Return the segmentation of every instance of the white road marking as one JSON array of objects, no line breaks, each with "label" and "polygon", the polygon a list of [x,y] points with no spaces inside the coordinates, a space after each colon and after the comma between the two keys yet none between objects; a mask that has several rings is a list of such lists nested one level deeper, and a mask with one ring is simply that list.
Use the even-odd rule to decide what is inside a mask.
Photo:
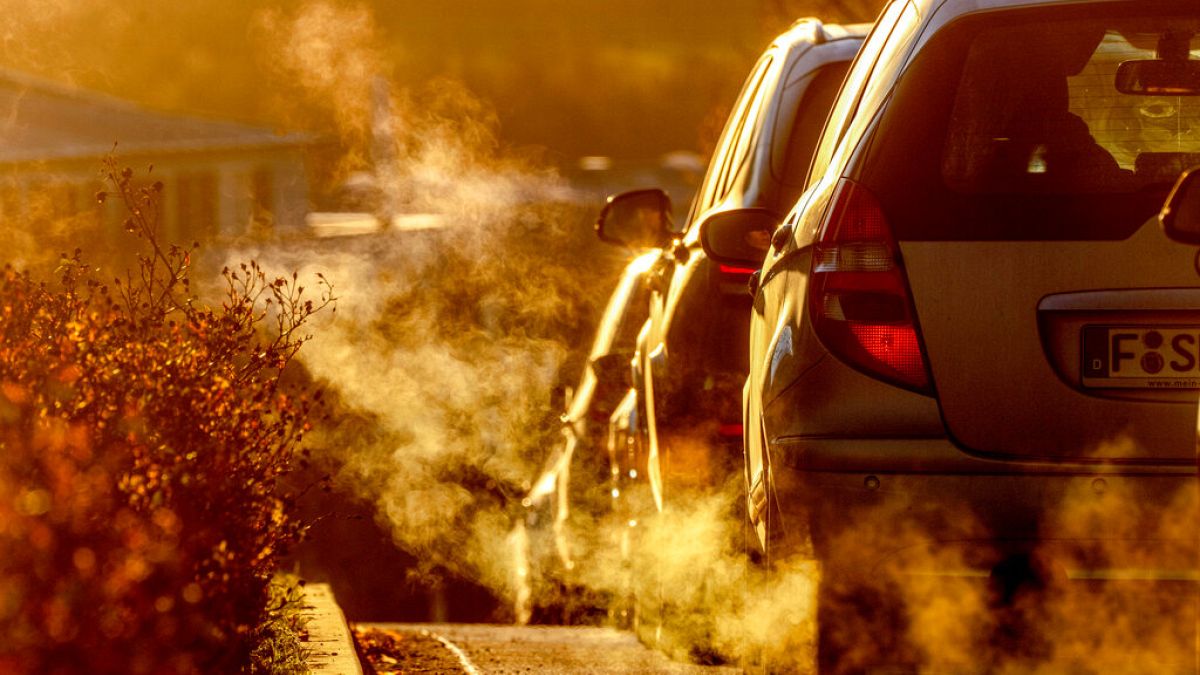
[{"label": "white road marking", "polygon": [[433,636],[456,656],[467,675],[482,675],[482,673],[471,661],[464,651],[448,639],[435,633],[431,636]]}]

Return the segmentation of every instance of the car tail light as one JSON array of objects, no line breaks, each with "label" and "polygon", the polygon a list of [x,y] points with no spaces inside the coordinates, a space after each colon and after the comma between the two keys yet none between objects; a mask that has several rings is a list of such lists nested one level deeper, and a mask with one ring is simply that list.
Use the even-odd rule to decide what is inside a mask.
[{"label": "car tail light", "polygon": [[906,279],[893,235],[876,198],[866,188],[844,178],[837,187],[830,209],[814,248],[809,300],[812,320],[818,335],[827,348],[841,359],[874,377],[924,393],[930,392],[928,371]]},{"label": "car tail light", "polygon": [[718,429],[718,434],[720,437],[733,438],[741,438],[743,435],[743,425],[739,423],[732,423],[728,424],[721,424]]},{"label": "car tail light", "polygon": [[749,278],[758,269],[749,267],[737,266],[722,263],[718,265],[718,270],[720,277],[722,283],[736,283],[744,287]]},{"label": "car tail light", "polygon": [[746,296],[751,275],[755,273],[757,269],[720,263],[717,266],[717,282],[722,293],[742,297]]},{"label": "car tail light", "polygon": [[729,275],[741,275],[748,276],[754,272],[758,268],[730,265],[722,263],[719,266],[719,270],[722,274]]}]

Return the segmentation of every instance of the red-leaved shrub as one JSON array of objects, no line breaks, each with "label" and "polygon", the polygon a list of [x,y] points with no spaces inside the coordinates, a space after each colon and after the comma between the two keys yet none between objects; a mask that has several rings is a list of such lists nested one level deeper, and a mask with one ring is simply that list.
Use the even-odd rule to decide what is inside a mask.
[{"label": "red-leaved shrub", "polygon": [[125,227],[141,237],[147,248],[138,267],[116,283],[101,283],[78,251],[64,257],[52,281],[7,267],[0,274],[0,673],[234,673],[248,670],[259,627],[268,619],[267,586],[281,554],[300,537],[302,525],[290,515],[291,501],[280,481],[293,465],[316,394],[284,384],[283,373],[304,341],[304,320],[331,301],[331,288],[322,281],[318,301],[306,300],[296,278],[269,278],[254,262],[224,272],[223,298],[209,305],[194,297],[189,277],[192,248],[164,247],[154,235],[158,185],[134,189],[129,169],[106,168],[116,194],[130,208]]}]

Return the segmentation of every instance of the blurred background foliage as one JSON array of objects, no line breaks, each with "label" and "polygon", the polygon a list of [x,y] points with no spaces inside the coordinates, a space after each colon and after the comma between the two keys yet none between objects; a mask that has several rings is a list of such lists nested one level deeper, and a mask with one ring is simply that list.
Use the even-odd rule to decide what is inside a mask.
[{"label": "blurred background foliage", "polygon": [[[385,77],[403,87],[416,87],[434,78],[455,78],[494,107],[505,143],[545,148],[549,159],[562,165],[584,154],[637,159],[679,149],[705,151],[749,67],[770,38],[799,17],[811,15],[830,21],[869,21],[875,17],[884,0],[604,0],[467,0],[463,2],[375,2],[338,2],[371,11],[377,28]],[[308,3],[295,0],[216,0],[175,3],[129,0],[119,3],[97,3],[80,0],[0,0],[5,20],[0,30],[0,66],[74,83],[169,111],[194,112],[267,124],[283,129],[321,130],[323,122],[290,104],[287,84],[269,76],[275,59],[263,14],[292,11]]]}]

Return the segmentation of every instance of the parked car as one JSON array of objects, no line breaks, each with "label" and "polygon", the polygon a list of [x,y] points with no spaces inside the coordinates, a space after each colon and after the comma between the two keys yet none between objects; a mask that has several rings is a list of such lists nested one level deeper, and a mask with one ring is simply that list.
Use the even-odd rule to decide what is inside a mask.
[{"label": "parked car", "polygon": [[[1086,587],[1154,589],[1163,636],[1188,643],[1193,627],[1189,614],[1170,614],[1195,580],[1196,403],[1200,377],[1200,300],[1194,250],[1171,242],[1160,230],[1158,213],[1181,170],[1200,161],[1199,6],[1192,0],[1117,1],[1055,0],[896,0],[887,6],[847,77],[822,137],[802,196],[775,234],[758,280],[750,327],[750,371],[745,390],[745,472],[748,514],[766,556],[813,555],[821,562],[818,657],[821,672],[858,672],[872,668],[937,669],[940,646],[922,642],[924,592],[954,591],[942,614],[975,599],[992,614],[962,616],[957,649],[976,650],[974,668],[1003,670],[993,659],[1064,651],[1055,633],[1039,629],[1034,609]],[[757,230],[730,218],[703,235],[709,256],[727,265],[748,260],[743,241]],[[1197,194],[1191,186],[1176,209],[1194,224]],[[1112,625],[1114,615],[1088,612],[1085,629]],[[1131,665],[1109,662],[1099,670],[1127,672]]]},{"label": "parked car", "polygon": [[[751,72],[718,141],[706,173],[677,236],[650,271],[649,318],[639,336],[634,357],[633,391],[610,421],[612,475],[618,479],[613,495],[628,495],[629,522],[635,524],[651,514],[688,501],[690,492],[715,490],[737,476],[742,454],[740,396],[747,370],[746,349],[750,301],[745,285],[758,264],[712,264],[700,247],[699,226],[735,209],[739,223],[759,228],[757,255],[765,254],[771,231],[799,195],[822,126],[867,25],[828,25],[810,18],[798,22],[769,45]],[[598,235],[616,244],[641,235],[647,220],[667,219],[671,202],[661,190],[643,190],[612,197],[597,221]],[[635,621],[644,635],[659,636],[665,619],[659,592],[635,598]],[[633,570],[644,586],[653,586],[653,570]]]},{"label": "parked car", "polygon": [[562,442],[551,450],[543,468],[523,502],[525,510],[521,532],[527,532],[531,590],[528,609],[517,608],[519,614],[526,612],[536,622],[575,623],[588,621],[591,614],[607,611],[607,602],[575,577],[576,556],[588,556],[588,547],[596,545],[594,526],[596,517],[610,510],[611,477],[607,451],[608,420],[631,386],[630,364],[638,332],[646,319],[648,287],[645,276],[659,256],[657,247],[669,242],[670,232],[666,228],[643,241],[633,242],[641,252],[626,265],[606,305],[577,386],[566,394],[561,421]]}]

